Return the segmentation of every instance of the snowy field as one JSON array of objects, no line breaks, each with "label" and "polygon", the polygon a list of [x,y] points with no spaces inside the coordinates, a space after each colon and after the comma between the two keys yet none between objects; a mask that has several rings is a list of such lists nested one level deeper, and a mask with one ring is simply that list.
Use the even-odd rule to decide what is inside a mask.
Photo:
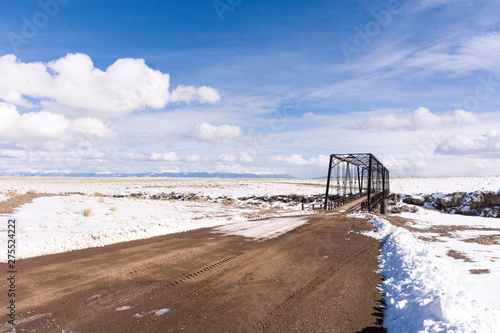
[{"label": "snowy field", "polygon": [[390,189],[392,193],[412,194],[425,193],[423,194],[441,193],[464,192],[470,192],[480,190],[498,191],[500,188],[500,176],[485,176],[483,177],[460,177],[418,178],[414,177],[402,178],[391,178],[390,183]]},{"label": "snowy field", "polygon": [[[324,193],[324,179],[92,179],[0,178],[0,202],[16,194],[31,192],[60,194],[52,197],[42,197],[24,205],[12,215],[18,219],[19,257],[25,258],[45,254],[63,252],[206,227],[216,227],[216,232],[240,235],[260,240],[276,237],[307,222],[306,218],[298,202],[268,201],[245,201],[238,198],[253,196],[260,197],[293,195],[308,196]],[[417,213],[403,213],[387,216],[409,219],[407,223],[393,225],[383,218],[368,214],[356,214],[374,224],[377,230],[369,234],[384,242],[379,264],[384,281],[382,288],[387,302],[384,325],[392,332],[500,332],[500,307],[497,303],[500,296],[500,219],[446,214],[418,207]],[[404,194],[425,194],[483,190],[500,191],[500,177],[452,177],[448,178],[391,178],[391,192]],[[171,193],[197,194],[196,200],[151,200],[152,195]],[[6,229],[1,227],[0,247],[6,248]]]},{"label": "snowy field", "polygon": [[309,195],[323,193],[326,180],[320,179],[235,179],[203,178],[197,179],[187,178],[68,178],[0,178],[0,192],[6,192],[14,190],[20,193],[26,193],[32,189],[40,193],[80,193],[91,195],[97,192],[106,195],[127,195],[137,193],[142,193],[149,195],[174,192],[179,193],[191,193],[202,196],[235,198],[254,195],[261,196],[298,194]]},{"label": "snowy field", "polygon": [[[237,198],[253,196],[264,197],[287,195],[299,195],[304,196],[317,194],[323,191],[323,186],[313,180],[292,179],[193,179],[91,178],[0,178],[0,202],[17,194],[32,193],[50,193],[62,195],[37,198],[31,203],[25,204],[12,215],[18,219],[18,248],[17,259],[99,246],[207,227],[219,226],[236,222],[243,223],[241,227],[233,226],[234,231],[247,229],[246,221],[282,216],[301,215],[305,213],[297,202],[287,203],[281,201],[265,202],[258,200],[241,201]],[[271,219],[265,223],[259,221],[260,229],[254,224],[252,231],[256,239],[279,236],[279,230],[288,231],[280,220]],[[151,196],[171,192],[183,195],[198,195],[194,200],[151,200]],[[6,249],[7,235],[6,228],[0,227],[0,246]],[[306,222],[301,220],[295,227]],[[7,258],[0,258],[4,263]],[[138,193],[141,197],[133,197]]]}]

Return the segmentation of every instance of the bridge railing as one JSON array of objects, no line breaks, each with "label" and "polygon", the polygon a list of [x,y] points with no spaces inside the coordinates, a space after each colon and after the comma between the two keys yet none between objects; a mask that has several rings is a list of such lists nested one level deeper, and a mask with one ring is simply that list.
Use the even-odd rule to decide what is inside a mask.
[{"label": "bridge railing", "polygon": [[319,209],[330,210],[340,207],[344,205],[360,198],[362,196],[358,193],[354,194],[352,194],[336,198],[332,200],[329,200],[326,204],[324,203],[313,203],[307,206],[303,204],[302,205],[302,210],[304,210],[310,208],[313,210]]}]

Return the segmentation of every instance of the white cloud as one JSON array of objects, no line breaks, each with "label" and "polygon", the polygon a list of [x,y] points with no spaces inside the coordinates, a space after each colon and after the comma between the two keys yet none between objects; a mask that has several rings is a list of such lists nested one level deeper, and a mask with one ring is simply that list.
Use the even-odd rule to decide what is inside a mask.
[{"label": "white cloud", "polygon": [[87,118],[77,118],[72,121],[62,115],[56,114],[46,111],[24,113],[20,114],[15,105],[7,103],[0,102],[0,139],[10,141],[24,142],[43,141],[81,141],[87,139],[93,140],[114,138],[115,134],[110,128],[99,119]]},{"label": "white cloud", "polygon": [[218,93],[215,89],[205,86],[198,88],[191,86],[187,86],[181,85],[172,91],[170,99],[171,99],[171,102],[178,102],[180,101],[188,103],[192,101],[198,101],[204,103],[208,103],[212,104],[218,102],[220,97]]},{"label": "white cloud", "polygon": [[239,126],[231,125],[227,124],[218,126],[212,125],[208,123],[200,123],[195,126],[195,128],[191,131],[190,136],[200,142],[205,142],[213,144],[227,143],[231,140],[240,136],[244,133]]},{"label": "white cloud", "polygon": [[327,167],[329,163],[329,156],[323,155],[319,155],[316,157],[311,157],[308,159],[304,159],[302,155],[294,154],[290,156],[283,156],[277,155],[271,158],[270,161],[272,163],[284,163],[286,164],[315,166],[323,166]]},{"label": "white cloud", "polygon": [[418,68],[427,71],[459,73],[467,73],[475,70],[482,69],[487,70],[488,72],[500,70],[496,55],[500,52],[500,32],[493,32],[491,33],[464,38],[457,43],[443,42],[413,53],[403,60],[401,66],[408,68]]},{"label": "white cloud", "polygon": [[191,155],[186,155],[182,156],[182,160],[186,162],[191,162],[191,163],[199,161],[201,157],[199,155],[193,154],[189,154]]},{"label": "white cloud", "polygon": [[448,128],[458,126],[465,124],[472,124],[476,122],[477,118],[475,114],[471,112],[463,110],[457,110],[452,112],[451,114],[439,115],[433,113],[427,108],[420,107],[414,111],[411,117],[403,117],[399,118],[392,114],[388,114],[381,116],[374,116],[361,123],[361,125],[352,125],[348,128],[357,129],[367,129],[390,130],[408,130],[431,129],[435,129]]},{"label": "white cloud", "polygon": [[436,148],[435,153],[445,155],[481,154],[486,153],[500,153],[500,137],[496,130],[491,130],[484,134],[484,135],[469,137],[458,135],[451,136],[446,139]]},{"label": "white cloud", "polygon": [[218,162],[233,163],[237,161],[237,157],[234,155],[228,154],[224,154],[224,153],[217,156],[212,159],[214,162]]},{"label": "white cloud", "polygon": [[152,152],[149,156],[149,160],[154,161],[170,162],[171,163],[179,162],[180,160],[179,156],[174,152],[164,153]]},{"label": "white cloud", "polygon": [[0,98],[7,102],[24,107],[39,107],[22,96],[27,96],[39,100],[42,107],[49,111],[56,113],[66,113],[91,115],[95,117],[119,117],[137,110],[142,110],[147,108],[160,109],[173,102],[187,102],[196,101],[204,103],[214,103],[221,99],[216,89],[205,86],[198,88],[191,86],[179,86],[170,93],[170,76],[146,66],[144,59],[136,59],[126,58],[117,60],[104,71],[95,67],[90,57],[84,54],[77,54],[68,54],[64,57],[48,63],[37,62],[29,63],[20,62],[14,55],[7,55],[0,57]]},{"label": "white cloud", "polygon": [[0,157],[14,158],[18,159],[25,158],[26,156],[26,152],[21,150],[3,149],[1,150],[0,151]]},{"label": "white cloud", "polygon": [[250,163],[254,160],[253,159],[249,154],[242,154],[241,156],[240,154],[239,161],[242,162],[246,163]]},{"label": "white cloud", "polygon": [[363,129],[370,128],[378,129],[382,130],[389,129],[400,129],[406,127],[411,126],[411,119],[405,119],[397,118],[392,114],[386,114],[388,115],[370,117],[369,119],[364,122],[362,127]]},{"label": "white cloud", "polygon": [[253,159],[249,154],[241,154],[240,156],[236,156],[236,155],[222,153],[222,154],[219,155],[212,158],[213,163],[214,162],[230,163],[241,162],[246,163],[250,163],[254,160]]}]

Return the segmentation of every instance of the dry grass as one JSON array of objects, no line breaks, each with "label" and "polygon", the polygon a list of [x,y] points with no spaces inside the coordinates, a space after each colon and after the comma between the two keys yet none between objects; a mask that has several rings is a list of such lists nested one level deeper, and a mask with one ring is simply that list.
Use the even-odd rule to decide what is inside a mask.
[{"label": "dry grass", "polygon": [[110,208],[110,211],[114,212],[118,209],[116,208],[118,207],[114,206]]},{"label": "dry grass", "polygon": [[86,217],[93,216],[94,214],[93,210],[90,208],[85,208],[81,210],[81,214]]},{"label": "dry grass", "polygon": [[26,193],[29,194],[37,194],[38,193],[37,190],[31,189]]},{"label": "dry grass", "polygon": [[490,270],[488,269],[472,269],[468,271],[472,274],[489,274],[490,272]]},{"label": "dry grass", "polygon": [[464,262],[475,262],[470,259],[470,258],[465,255],[465,253],[453,250],[450,249],[447,253],[447,255],[455,259],[460,260],[464,260]]}]

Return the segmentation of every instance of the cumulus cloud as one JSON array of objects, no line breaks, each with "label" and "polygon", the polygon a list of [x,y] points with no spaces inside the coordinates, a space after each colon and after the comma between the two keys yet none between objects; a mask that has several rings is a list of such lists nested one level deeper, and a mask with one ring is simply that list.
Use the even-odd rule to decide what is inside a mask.
[{"label": "cumulus cloud", "polygon": [[21,150],[4,149],[0,149],[0,157],[8,158],[12,158],[21,159],[26,157],[26,152]]},{"label": "cumulus cloud", "polygon": [[232,125],[226,124],[217,126],[206,123],[200,123],[195,126],[195,128],[191,131],[190,136],[200,142],[205,142],[215,144],[227,143],[233,139],[237,138],[243,134],[243,132],[239,126]]},{"label": "cumulus cloud", "polygon": [[89,118],[78,118],[71,120],[60,114],[54,114],[48,111],[32,112],[20,114],[15,105],[7,103],[0,102],[0,139],[10,141],[24,142],[41,141],[80,141],[86,139],[92,139],[97,140],[113,138],[116,134],[110,128],[99,119]]},{"label": "cumulus cloud", "polygon": [[451,136],[446,139],[435,149],[435,153],[443,155],[456,155],[492,153],[500,153],[500,136],[497,131],[491,130],[483,135],[468,137],[457,135]]},{"label": "cumulus cloud", "polygon": [[294,154],[290,156],[283,156],[277,155],[271,158],[270,161],[272,163],[281,163],[298,165],[319,166],[328,166],[329,162],[329,156],[324,155],[320,155],[316,157],[311,157],[308,159],[304,159],[302,155]]},{"label": "cumulus cloud", "polygon": [[153,161],[157,161],[175,163],[180,161],[180,159],[178,155],[174,152],[162,153],[156,152],[152,152],[149,156],[149,160]]},{"label": "cumulus cloud", "polygon": [[[142,110],[147,108],[160,109],[173,102],[191,102],[214,103],[221,99],[216,89],[205,86],[198,88],[191,86],[179,86],[170,92],[170,76],[146,66],[144,59],[136,59],[126,58],[117,60],[104,71],[95,67],[90,57],[84,54],[77,54],[69,54],[57,60],[46,63],[38,62],[26,63],[22,62],[14,55],[7,55],[0,57],[0,98],[7,102],[28,108],[41,106],[48,111],[65,114],[69,113],[91,115],[95,117],[119,117],[137,110]],[[39,105],[33,105],[32,99],[39,100]],[[27,100],[24,96],[31,97]]]},{"label": "cumulus cloud", "polygon": [[241,156],[240,154],[239,161],[242,162],[246,163],[250,163],[254,160],[253,159],[249,154],[242,154]]},{"label": "cumulus cloud", "polygon": [[213,161],[218,162],[233,163],[237,161],[237,157],[234,155],[229,154],[225,154],[223,153],[218,156],[213,158]]},{"label": "cumulus cloud", "polygon": [[224,153],[212,158],[213,163],[214,162],[233,163],[237,162],[250,163],[254,160],[253,159],[249,154],[242,154],[239,156],[234,155],[230,154],[225,154]]},{"label": "cumulus cloud", "polygon": [[190,162],[192,163],[197,162],[199,161],[201,157],[198,155],[194,154],[190,154],[188,155],[183,155],[181,159],[186,162]]},{"label": "cumulus cloud", "polygon": [[359,125],[352,125],[348,128],[357,129],[367,129],[390,130],[408,130],[431,129],[436,129],[447,128],[455,126],[459,126],[465,124],[472,124],[476,122],[477,118],[475,114],[471,112],[463,110],[456,110],[449,114],[439,115],[432,113],[428,108],[421,107],[413,111],[411,117],[401,117],[399,118],[392,114],[371,117],[363,122]]}]

